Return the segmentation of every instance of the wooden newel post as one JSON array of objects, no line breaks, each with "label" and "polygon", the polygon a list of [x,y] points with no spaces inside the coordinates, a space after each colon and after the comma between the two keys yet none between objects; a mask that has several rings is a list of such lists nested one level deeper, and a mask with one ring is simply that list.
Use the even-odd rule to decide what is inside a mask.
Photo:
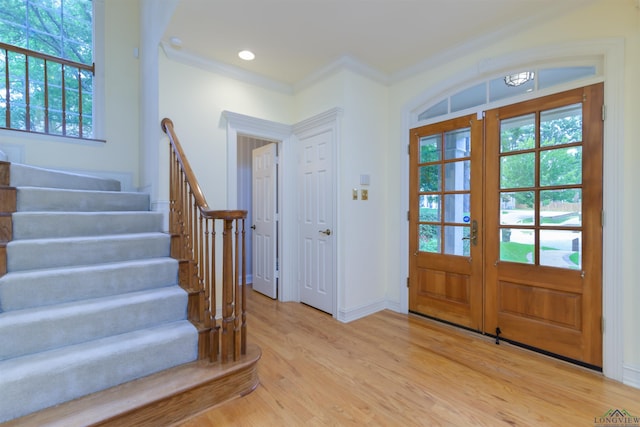
[{"label": "wooden newel post", "polygon": [[223,363],[228,362],[230,353],[233,359],[234,339],[234,291],[232,245],[232,236],[233,220],[228,218],[224,218],[223,245],[222,282],[223,319],[222,321],[222,348],[221,350]]}]

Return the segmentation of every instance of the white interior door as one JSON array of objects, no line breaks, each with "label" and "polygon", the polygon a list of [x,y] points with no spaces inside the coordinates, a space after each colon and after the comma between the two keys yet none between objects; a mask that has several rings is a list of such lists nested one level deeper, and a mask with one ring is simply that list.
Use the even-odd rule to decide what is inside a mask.
[{"label": "white interior door", "polygon": [[276,211],[277,203],[276,179],[277,175],[277,147],[275,143],[271,143],[253,150],[252,155],[252,216],[253,220],[252,229],[252,257],[253,289],[272,298],[277,298],[277,215]]},{"label": "white interior door", "polygon": [[300,242],[299,255],[300,301],[323,311],[334,314],[334,290],[335,286],[334,261],[335,246],[333,217],[334,207],[332,160],[333,130],[328,130],[300,138],[300,157],[301,165],[299,178],[300,212]]}]

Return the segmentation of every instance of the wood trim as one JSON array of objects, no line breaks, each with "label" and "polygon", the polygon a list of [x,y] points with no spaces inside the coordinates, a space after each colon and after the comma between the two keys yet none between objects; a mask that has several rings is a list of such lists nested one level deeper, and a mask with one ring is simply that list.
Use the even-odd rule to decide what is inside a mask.
[{"label": "wood trim", "polygon": [[12,214],[17,210],[17,189],[10,186],[10,178],[11,162],[0,161],[0,277],[7,273],[7,256],[6,245],[13,239],[12,228]]},{"label": "wood trim", "polygon": [[66,427],[103,426],[124,426],[153,427],[177,423],[206,409],[252,392],[259,384],[257,369],[257,363],[261,356],[260,347],[250,345],[246,354],[237,361],[225,365],[211,364],[207,361],[199,361],[177,367],[130,382],[7,422],[2,427],[39,427],[44,425]]}]

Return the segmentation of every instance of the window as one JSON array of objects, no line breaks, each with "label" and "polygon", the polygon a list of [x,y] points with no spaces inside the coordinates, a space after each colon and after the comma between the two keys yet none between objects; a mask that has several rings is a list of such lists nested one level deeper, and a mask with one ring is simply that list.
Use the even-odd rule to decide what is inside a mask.
[{"label": "window", "polygon": [[93,138],[93,107],[94,79],[93,54],[93,2],[89,0],[5,0],[0,15],[0,95],[0,127],[12,129],[82,138]]},{"label": "window", "polygon": [[[441,100],[418,113],[417,120],[422,121],[430,120],[450,114],[497,102],[547,88],[596,76],[598,75],[598,68],[594,65],[586,66],[573,66],[542,68],[535,70],[529,70],[511,75],[497,77],[493,79],[459,91]],[[507,83],[505,79],[521,75],[528,75],[521,81],[511,81]]]}]

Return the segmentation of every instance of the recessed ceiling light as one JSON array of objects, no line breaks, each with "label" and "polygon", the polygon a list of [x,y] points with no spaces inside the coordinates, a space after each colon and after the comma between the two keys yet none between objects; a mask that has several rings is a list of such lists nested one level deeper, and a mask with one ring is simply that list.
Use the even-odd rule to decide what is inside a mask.
[{"label": "recessed ceiling light", "polygon": [[242,59],[248,61],[255,59],[255,54],[252,52],[248,50],[243,50],[238,53],[238,56]]}]

